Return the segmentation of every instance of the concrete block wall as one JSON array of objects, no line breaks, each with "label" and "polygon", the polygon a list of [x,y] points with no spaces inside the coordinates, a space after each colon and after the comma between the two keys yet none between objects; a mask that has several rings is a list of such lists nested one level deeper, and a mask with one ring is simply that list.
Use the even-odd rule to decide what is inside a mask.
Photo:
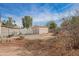
[{"label": "concrete block wall", "polygon": [[32,34],[33,33],[32,29],[27,29],[29,30],[25,29],[15,29],[11,28],[1,27],[1,28],[0,32],[1,31],[0,35],[1,37],[5,37],[9,35],[13,35],[12,34],[16,36],[17,35],[21,33],[22,34]]}]

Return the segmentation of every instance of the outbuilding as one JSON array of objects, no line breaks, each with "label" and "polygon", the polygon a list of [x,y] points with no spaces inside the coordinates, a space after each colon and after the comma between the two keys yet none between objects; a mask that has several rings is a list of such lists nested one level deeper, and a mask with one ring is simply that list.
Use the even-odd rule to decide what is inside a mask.
[{"label": "outbuilding", "polygon": [[44,34],[48,33],[48,27],[44,26],[33,26],[32,29],[33,30],[33,34]]}]

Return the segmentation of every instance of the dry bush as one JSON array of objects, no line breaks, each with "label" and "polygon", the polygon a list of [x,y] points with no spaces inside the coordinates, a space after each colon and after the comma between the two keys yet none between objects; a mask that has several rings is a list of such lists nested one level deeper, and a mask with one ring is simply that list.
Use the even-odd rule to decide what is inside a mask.
[{"label": "dry bush", "polygon": [[[62,30],[67,31],[68,31],[68,36],[69,40],[67,39],[65,40],[68,40],[69,43],[67,44],[70,48],[75,49],[79,49],[79,16],[73,16],[72,18],[68,20],[66,19],[63,23]],[[67,43],[68,42],[66,42],[66,43]]]},{"label": "dry bush", "polygon": [[23,40],[24,38],[24,36],[20,36],[15,39],[16,40]]},{"label": "dry bush", "polygon": [[79,49],[79,29],[78,31],[79,27],[78,25],[71,25],[69,29],[68,30],[70,34],[70,36],[69,37],[71,41],[68,43],[71,43],[71,47],[74,49]]},{"label": "dry bush", "polygon": [[[57,38],[54,38],[46,40],[38,40],[40,39],[36,40],[26,40],[26,43],[24,47],[26,47],[24,48],[31,52],[32,55],[54,55],[58,56],[63,55],[72,55],[77,54],[77,55],[79,54],[75,53],[75,50],[73,52],[73,48],[74,49],[78,49],[79,47],[79,38],[78,34],[79,34],[78,30],[78,26],[76,25],[77,26],[73,26],[66,29],[64,29],[70,33],[68,36],[63,35],[65,36],[60,36],[62,35],[55,37]],[[25,55],[27,54],[26,52]],[[72,29],[73,27],[74,29]],[[75,27],[76,28],[74,28],[74,27]],[[67,33],[66,32],[66,34],[67,34]],[[74,35],[74,33],[75,33],[75,34]]]},{"label": "dry bush", "polygon": [[[65,53],[67,53],[66,49],[64,47],[66,46],[62,45],[65,43],[63,42],[62,42],[57,38],[53,38],[55,39],[42,40],[36,39],[38,40],[26,40],[26,43],[24,47],[25,47],[25,51],[27,50],[30,51],[31,55],[65,55]],[[24,51],[23,55],[28,55],[26,51],[25,53]]]}]

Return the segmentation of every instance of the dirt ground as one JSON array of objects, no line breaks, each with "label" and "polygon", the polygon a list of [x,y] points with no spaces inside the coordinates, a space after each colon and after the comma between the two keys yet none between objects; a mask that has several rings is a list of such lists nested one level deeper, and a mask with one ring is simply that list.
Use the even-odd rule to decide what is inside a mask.
[{"label": "dirt ground", "polygon": [[22,53],[22,51],[24,44],[23,40],[15,40],[15,42],[10,41],[12,42],[0,43],[0,56],[9,56],[7,55],[11,56],[9,55],[14,56],[15,56],[19,54],[21,51]]},{"label": "dirt ground", "polygon": [[[8,38],[8,40],[4,41],[1,42],[0,40],[0,56],[79,56],[79,49],[74,50],[76,49],[70,49],[66,50],[65,48],[67,47],[64,46],[65,42],[64,42],[60,39],[53,38],[53,35],[52,38],[50,36],[52,35],[48,35],[48,34],[41,37],[44,39],[40,40],[42,39],[35,39],[33,40],[31,36],[30,35],[25,37],[26,36],[22,37],[21,36],[19,37],[13,38],[15,37]],[[25,38],[27,37],[30,39]],[[48,36],[49,39],[47,39]],[[37,36],[36,34],[35,36]],[[29,38],[31,37],[31,39]]]},{"label": "dirt ground", "polygon": [[[32,40],[39,39],[48,39],[49,37],[52,38],[51,35],[52,34],[47,34],[43,35],[30,35],[24,36],[25,38],[25,40],[21,39],[21,40],[16,39],[16,37],[7,38],[5,42],[5,38],[3,42],[0,42],[0,56],[13,56],[20,55],[25,55],[24,53],[26,52],[26,56],[27,55],[32,55],[32,53],[26,49],[24,48],[26,41],[25,43],[26,39]],[[7,41],[7,39],[8,39],[8,40]],[[21,54],[21,53],[22,53],[23,54]]]}]

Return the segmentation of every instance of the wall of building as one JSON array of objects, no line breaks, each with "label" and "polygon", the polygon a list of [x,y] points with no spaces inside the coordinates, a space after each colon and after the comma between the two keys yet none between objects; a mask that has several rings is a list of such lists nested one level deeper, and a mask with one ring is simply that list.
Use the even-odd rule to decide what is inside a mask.
[{"label": "wall of building", "polygon": [[48,33],[48,28],[39,28],[39,34],[43,34]]},{"label": "wall of building", "polygon": [[44,34],[48,33],[48,28],[46,27],[35,27],[37,28],[33,28],[33,33],[36,34]]},{"label": "wall of building", "polygon": [[33,28],[32,31],[33,29],[33,34],[39,34],[39,28]]},{"label": "wall of building", "polygon": [[48,28],[37,28],[31,29],[33,28],[25,29],[27,28],[23,29],[15,29],[11,28],[1,27],[0,31],[1,31],[0,35],[1,37],[5,37],[9,35],[14,35],[15,36],[19,34],[24,34],[22,35],[29,34],[43,34],[48,33]]},{"label": "wall of building", "polygon": [[1,27],[1,31],[0,35],[1,37],[5,37],[9,35],[15,35],[15,36],[19,34],[33,34],[32,29],[15,29],[11,28]]}]

